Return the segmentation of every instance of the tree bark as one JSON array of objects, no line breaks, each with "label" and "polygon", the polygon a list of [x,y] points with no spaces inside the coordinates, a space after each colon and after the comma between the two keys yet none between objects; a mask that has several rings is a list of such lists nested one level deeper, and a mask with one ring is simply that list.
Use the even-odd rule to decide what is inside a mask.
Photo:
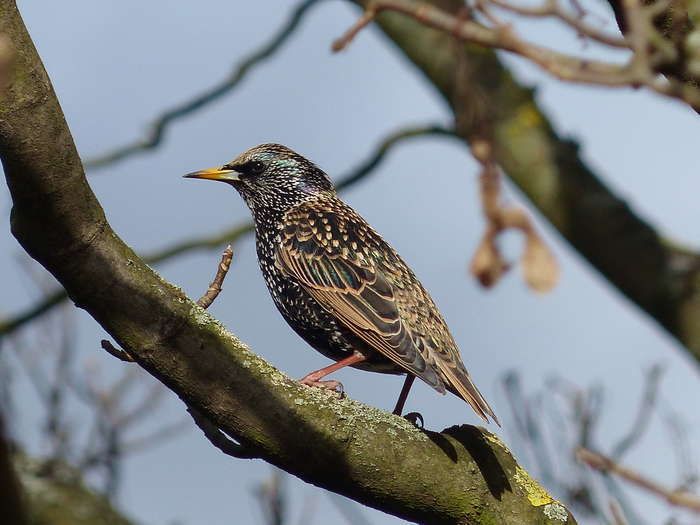
[{"label": "tree bark", "polygon": [[[577,144],[558,135],[534,99],[534,90],[521,86],[503,65],[493,50],[456,42],[451,36],[422,25],[414,19],[398,13],[384,12],[377,17],[377,22],[386,35],[424,75],[443,97],[453,112],[459,133],[467,143],[481,136],[487,123],[497,159],[508,176],[572,246],[583,256],[614,286],[676,338],[696,361],[700,364],[700,254],[662,238],[652,226],[637,215],[630,205],[612,191],[580,158]],[[455,13],[464,6],[462,0],[426,0],[442,9]],[[353,0],[357,5],[366,6],[372,0]]]},{"label": "tree bark", "polygon": [[23,247],[62,283],[72,300],[91,314],[137,362],[230,435],[235,437],[253,454],[309,482],[414,522],[447,524],[488,523],[515,524],[550,524],[575,523],[574,518],[519,466],[502,442],[486,430],[470,426],[453,427],[441,433],[419,430],[401,418],[324,391],[302,387],[266,363],[175,287],[158,276],[112,231],[99,204],[88,185],[71,136],[49,80],[13,1],[0,0],[0,31],[8,34],[17,51],[14,73],[0,109],[0,154],[13,201],[11,230]]}]

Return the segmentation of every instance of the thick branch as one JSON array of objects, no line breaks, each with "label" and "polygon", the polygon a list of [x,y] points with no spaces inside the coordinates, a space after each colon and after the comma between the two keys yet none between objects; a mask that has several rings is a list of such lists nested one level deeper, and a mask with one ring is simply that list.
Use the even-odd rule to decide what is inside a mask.
[{"label": "thick branch", "polygon": [[[444,97],[454,112],[461,135],[466,142],[478,138],[480,120],[487,119],[491,122],[496,159],[510,178],[563,236],[620,291],[648,313],[682,343],[696,360],[700,360],[700,255],[674,246],[667,242],[623,200],[611,191],[580,158],[577,144],[558,135],[535,102],[532,90],[522,87],[505,68],[493,51],[457,43],[451,35],[429,28],[404,14],[385,12],[376,18],[385,33],[425,75]],[[456,14],[463,4],[460,0],[432,0],[428,3]],[[460,63],[465,63],[469,74],[468,83],[456,72],[465,70]],[[370,1],[354,0],[364,8]]]},{"label": "thick branch", "polygon": [[[300,386],[267,364],[181,292],[154,273],[114,234],[86,181],[72,140],[47,76],[12,1],[0,0],[0,32],[7,32],[20,51],[15,78],[0,109],[0,154],[13,201],[12,230],[24,248],[58,278],[74,301],[88,311],[136,361],[224,431],[266,460],[306,480],[412,521],[447,524],[484,523],[575,523],[567,510],[532,480],[495,436],[474,426],[455,427],[440,433],[421,431],[401,418],[325,392]],[[316,454],[307,454],[311,443]]]}]

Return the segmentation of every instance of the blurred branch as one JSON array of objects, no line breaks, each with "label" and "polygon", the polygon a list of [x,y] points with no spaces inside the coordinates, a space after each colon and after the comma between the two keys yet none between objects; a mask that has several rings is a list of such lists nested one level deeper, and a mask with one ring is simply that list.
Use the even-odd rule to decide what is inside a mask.
[{"label": "blurred branch", "polygon": [[255,497],[258,501],[263,516],[265,525],[285,525],[287,510],[287,494],[284,485],[284,480],[280,471],[275,470],[268,480],[262,483],[253,491]]},{"label": "blurred branch", "polygon": [[165,111],[155,119],[145,137],[128,144],[121,146],[90,159],[85,160],[84,165],[87,170],[95,170],[110,165],[134,155],[157,147],[162,141],[168,128],[172,123],[197,111],[234,90],[253,68],[264,62],[276,53],[294,33],[307,13],[320,0],[304,0],[296,5],[287,21],[274,37],[258,49],[242,60],[226,78],[195,96]]},{"label": "blurred branch", "polygon": [[613,520],[613,525],[629,525],[629,524],[619,503],[615,500],[611,500],[609,504],[610,513]]},{"label": "blurred branch", "polygon": [[[389,134],[379,142],[365,160],[338,179],[335,187],[339,190],[346,189],[359,182],[374,172],[393,148],[406,140],[422,137],[456,137],[455,132],[451,129],[435,124],[421,126],[405,127]],[[194,238],[177,242],[170,246],[143,257],[144,261],[149,264],[156,264],[164,262],[193,251],[217,249],[222,245],[228,243],[233,244],[254,231],[252,222],[245,222],[226,229],[214,235]],[[4,336],[9,335],[26,324],[39,318],[53,308],[69,298],[64,290],[56,290],[23,311],[4,319],[0,319],[0,340]]]},{"label": "blurred branch", "polygon": [[[18,452],[13,458],[24,492],[29,522],[33,525],[137,525],[116,510],[105,497],[87,488],[82,479],[80,473],[64,464],[55,477],[45,477],[43,463]],[[3,514],[3,525],[7,516]]]},{"label": "blurred branch", "polygon": [[[16,356],[35,390],[43,412],[42,438],[41,443],[46,448],[40,471],[43,478],[58,480],[68,464],[83,479],[89,472],[97,472],[103,483],[103,494],[109,498],[114,496],[119,486],[121,466],[126,455],[173,438],[184,422],[166,424],[159,428],[150,428],[139,436],[132,437],[132,430],[141,424],[150,422],[152,414],[158,409],[166,390],[161,384],[153,382],[144,387],[144,375],[135,367],[127,368],[117,380],[110,383],[102,378],[96,363],[79,375],[73,372],[76,358],[73,326],[67,322],[68,315],[56,319],[44,319],[29,338],[19,338],[12,341]],[[71,410],[76,405],[68,403],[76,400],[84,405],[82,412]],[[75,419],[80,413],[81,425],[76,425]]]},{"label": "blurred branch", "polygon": [[665,428],[667,431],[672,444],[671,448],[675,457],[678,471],[678,481],[675,485],[680,489],[690,491],[697,487],[700,477],[698,473],[698,467],[693,455],[688,435],[688,431],[680,416],[671,409],[666,409],[664,414]]},{"label": "blurred branch", "polygon": [[700,513],[700,497],[685,491],[674,491],[666,488],[631,469],[618,464],[610,458],[603,455],[584,448],[577,449],[577,458],[591,467],[603,473],[611,473],[616,475],[637,486],[662,498],[672,505],[684,507],[694,511]]},{"label": "blurred branch", "polygon": [[338,178],[334,185],[339,192],[352,186],[374,172],[381,164],[385,159],[389,152],[395,147],[407,140],[417,138],[436,137],[459,138],[454,129],[437,124],[427,124],[429,125],[407,126],[401,127],[397,131],[390,133],[380,140],[377,144],[373,146],[373,150],[364,161],[349,171]]},{"label": "blurred branch", "polygon": [[[386,10],[375,19],[386,34],[426,76],[447,101],[460,125],[457,133],[466,143],[482,137],[481,119],[473,119],[484,107],[488,108],[495,158],[501,168],[571,245],[626,296],[644,310],[680,342],[700,364],[700,254],[665,240],[622,199],[611,190],[581,159],[577,144],[558,135],[546,116],[536,103],[533,91],[519,84],[492,50],[463,43],[455,44],[455,36],[427,27],[413,18]],[[437,6],[454,16],[463,13],[464,3],[460,0],[429,0],[423,4]],[[454,74],[465,61],[471,70],[469,89],[461,87],[461,77]],[[371,0],[355,0],[362,8],[371,5]]]},{"label": "blurred branch", "polygon": [[625,453],[631,449],[634,444],[638,441],[645,432],[648,427],[658,395],[660,380],[664,370],[661,365],[655,364],[646,375],[644,392],[635,418],[627,434],[622,438],[612,448],[611,457],[619,461]]},{"label": "blurred branch", "polygon": [[[596,434],[604,409],[602,388],[596,385],[583,389],[565,379],[556,378],[548,380],[545,387],[533,395],[527,395],[523,389],[517,372],[509,372],[503,380],[507,399],[512,409],[512,423],[508,428],[516,433],[514,441],[525,445],[534,459],[534,470],[555,493],[563,494],[563,498],[582,518],[584,514],[601,522],[608,522],[610,515],[614,510],[620,512],[612,518],[629,525],[642,525],[647,523],[627,497],[619,480],[609,476],[595,476],[575,459],[575,451],[580,448],[597,449]],[[661,368],[655,365],[645,376],[643,394],[640,398],[637,414],[645,414],[643,420],[636,416],[630,432],[612,448],[619,448],[623,443],[627,450],[638,443],[646,430],[654,402],[650,401],[658,396],[658,384]],[[677,440],[671,439],[667,448],[675,453],[679,447]],[[686,457],[685,461],[692,466],[692,461]],[[688,479],[684,469],[682,478]]]},{"label": "blurred branch", "polygon": [[[477,0],[476,5],[477,11],[483,15],[484,23],[475,20],[472,13],[467,17],[456,15],[428,2],[416,0],[369,0],[364,3],[365,11],[356,24],[331,45],[334,52],[344,49],[361,29],[365,27],[382,12],[394,12],[406,15],[427,26],[444,32],[459,40],[473,44],[508,51],[527,59],[561,80],[614,87],[635,87],[644,86],[658,93],[685,101],[696,109],[700,109],[700,90],[691,84],[683,84],[668,78],[661,78],[655,68],[659,65],[675,58],[677,53],[658,33],[653,21],[666,7],[666,2],[655,2],[642,5],[639,0],[629,0],[622,3],[628,22],[627,38],[614,37],[584,23],[580,17],[562,9],[555,0],[546,0],[541,6],[532,8],[523,7],[501,0]],[[526,16],[543,18],[554,16],[576,33],[608,47],[632,50],[629,60],[622,64],[600,61],[589,57],[583,58],[554,50],[523,39],[517,34],[511,24],[500,21],[490,10],[493,6]]]}]

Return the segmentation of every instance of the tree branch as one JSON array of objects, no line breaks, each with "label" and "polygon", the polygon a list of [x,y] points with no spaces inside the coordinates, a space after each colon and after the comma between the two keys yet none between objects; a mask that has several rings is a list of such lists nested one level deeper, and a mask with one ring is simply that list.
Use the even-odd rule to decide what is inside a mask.
[{"label": "tree branch", "polygon": [[[490,523],[516,524],[527,523],[552,524],[575,523],[568,511],[532,480],[495,435],[472,426],[453,427],[441,433],[419,430],[403,419],[348,399],[338,400],[334,394],[301,386],[266,363],[192,301],[150,269],[112,230],[86,181],[79,158],[49,80],[12,0],[0,0],[0,32],[6,32],[20,51],[13,80],[0,111],[0,155],[13,202],[11,229],[23,247],[61,281],[72,299],[91,314],[137,362],[223,430],[265,460],[309,482],[412,521],[447,524]],[[315,455],[308,455],[309,443],[314,444]]]},{"label": "tree branch", "polygon": [[[700,92],[692,82],[680,86],[672,79],[660,78],[656,66],[674,59],[678,52],[657,34],[653,21],[662,8],[656,3],[642,5],[638,0],[627,0],[623,3],[628,22],[628,39],[619,39],[605,34],[585,24],[573,15],[557,7],[556,0],[550,0],[539,8],[522,8],[503,1],[477,0],[476,7],[485,17],[489,24],[482,24],[470,15],[463,16],[464,6],[456,13],[442,8],[439,2],[426,2],[419,0],[371,0],[362,2],[366,10],[358,21],[341,37],[332,44],[332,50],[337,51],[344,49],[357,34],[382,12],[395,12],[411,17],[423,25],[445,32],[458,40],[490,48],[507,51],[527,59],[555,77],[567,81],[616,87],[635,87],[644,86],[660,94],[681,99],[700,111]],[[490,4],[529,16],[555,16],[575,31],[612,48],[627,48],[633,53],[626,62],[621,64],[563,53],[521,38],[510,24],[503,23],[490,11]]]},{"label": "tree branch", "polygon": [[[681,343],[696,360],[700,362],[700,255],[666,241],[623,200],[610,189],[580,158],[577,144],[558,135],[534,99],[532,90],[521,86],[506,69],[493,51],[456,42],[451,35],[430,28],[400,13],[386,12],[377,16],[377,22],[386,34],[424,74],[442,95],[453,111],[459,126],[459,134],[466,143],[481,137],[479,122],[484,116],[490,120],[496,159],[505,172],[549,221],[593,266],[626,296],[644,310]],[[429,0],[433,4],[451,13],[456,13],[464,6],[460,0]],[[461,79],[457,74],[463,61],[470,71],[468,90],[460,86]],[[366,6],[370,0],[353,0],[357,5]]]}]

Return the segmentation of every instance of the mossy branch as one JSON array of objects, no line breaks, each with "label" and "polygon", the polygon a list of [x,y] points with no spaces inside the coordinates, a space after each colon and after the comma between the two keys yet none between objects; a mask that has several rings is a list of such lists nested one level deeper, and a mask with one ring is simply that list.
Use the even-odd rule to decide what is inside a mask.
[{"label": "mossy branch", "polygon": [[177,288],[161,279],[113,232],[86,181],[81,163],[49,80],[13,1],[0,0],[0,31],[9,35],[18,52],[14,75],[0,110],[0,154],[13,201],[11,229],[23,247],[61,282],[74,302],[89,312],[138,363],[231,436],[269,462],[305,480],[409,520],[424,523],[455,523],[550,524],[575,523],[570,514],[525,473],[499,439],[485,430],[470,426],[455,427],[440,433],[419,430],[401,418],[347,399],[337,401],[333,394],[300,386],[262,360]]}]

